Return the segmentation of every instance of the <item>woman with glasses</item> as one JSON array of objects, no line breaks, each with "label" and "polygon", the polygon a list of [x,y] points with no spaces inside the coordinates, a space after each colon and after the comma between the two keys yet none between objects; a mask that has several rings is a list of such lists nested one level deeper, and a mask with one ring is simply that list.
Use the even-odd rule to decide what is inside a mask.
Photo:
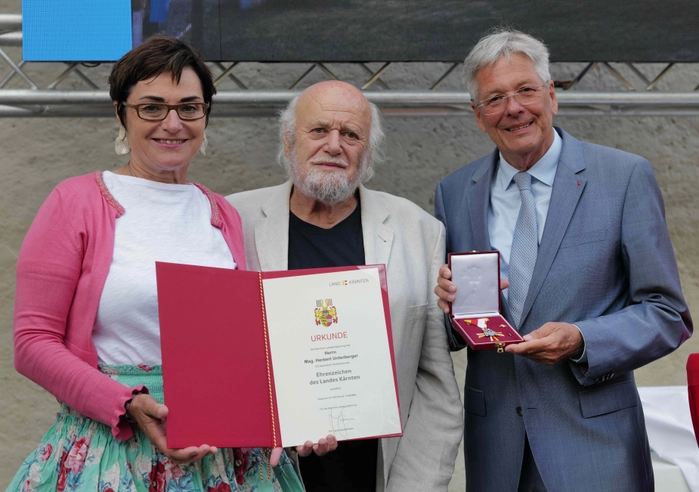
[{"label": "woman with glasses", "polygon": [[[57,186],[40,209],[24,241],[18,258],[14,332],[16,370],[51,392],[62,404],[57,420],[19,470],[8,490],[160,491],[165,490],[207,491],[254,490],[258,491],[303,490],[287,456],[261,449],[218,449],[206,444],[179,450],[167,449],[164,423],[168,410],[162,403],[162,377],[155,272],[156,260],[226,268],[246,268],[240,217],[224,198],[186,179],[187,170],[197,152],[204,154],[206,143],[205,130],[215,89],[209,69],[189,46],[173,38],[158,35],[129,52],[114,65],[108,82],[121,130],[115,142],[116,154],[129,154],[128,163],[112,172],[104,171],[68,179]],[[221,380],[222,391],[234,391],[235,381]],[[200,401],[202,408],[218,404],[214,394],[210,401]]]}]

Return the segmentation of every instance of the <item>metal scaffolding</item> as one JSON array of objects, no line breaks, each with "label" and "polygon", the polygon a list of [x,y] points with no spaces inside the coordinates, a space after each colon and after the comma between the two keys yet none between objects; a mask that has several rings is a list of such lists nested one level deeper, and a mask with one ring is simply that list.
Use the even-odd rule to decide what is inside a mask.
[{"label": "metal scaffolding", "polygon": [[[427,65],[429,84],[424,90],[402,90],[388,85],[386,77],[393,65],[401,65],[403,70],[410,64],[386,62],[376,68],[364,63],[331,63],[294,64],[294,72],[304,71],[282,90],[257,90],[244,83],[233,71],[240,72],[253,62],[210,62],[218,92],[212,117],[272,116],[290,100],[305,83],[318,76],[328,79],[342,79],[343,66],[352,65],[352,70],[364,77],[357,84],[357,75],[351,82],[361,87],[369,100],[377,104],[385,115],[412,116],[463,116],[471,113],[469,93],[456,90],[444,90],[445,82],[457,78],[459,63],[415,63],[415,67],[423,71]],[[699,84],[680,93],[667,82],[669,73],[686,72],[699,80],[699,65],[686,63],[648,64],[585,62],[578,67],[576,75],[566,80],[555,80],[560,116],[699,116]],[[6,51],[22,52],[21,15],[0,14],[0,67],[10,68],[5,75],[0,71],[0,117],[98,117],[113,116],[114,110],[104,81],[102,89],[96,80],[104,75],[110,64],[17,62]],[[272,72],[276,69],[286,71],[278,80],[289,79],[289,63],[283,64],[263,64]],[[603,91],[580,90],[584,78],[604,87]],[[30,76],[32,66],[37,66],[38,74]],[[552,73],[564,71],[556,69],[556,63],[552,63]],[[651,78],[646,75],[650,72],[658,74]],[[37,83],[38,78],[44,80],[44,84]],[[608,91],[610,84],[616,90]]]}]

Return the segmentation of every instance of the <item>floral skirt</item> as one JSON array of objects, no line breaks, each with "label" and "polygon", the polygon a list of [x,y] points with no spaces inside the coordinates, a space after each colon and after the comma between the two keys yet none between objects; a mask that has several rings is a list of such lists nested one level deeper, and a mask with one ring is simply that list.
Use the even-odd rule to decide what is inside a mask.
[{"label": "floral skirt", "polygon": [[[223,449],[196,462],[176,465],[153,446],[142,431],[137,430],[131,439],[124,441],[114,440],[110,427],[80,414],[63,404],[55,423],[44,436],[39,446],[24,462],[6,491],[82,491],[111,492],[198,491],[202,492],[235,491],[275,492],[280,491],[304,491],[292,464],[284,452],[278,467],[271,467],[268,462],[269,450],[257,448]],[[100,370],[129,387],[145,384],[154,398],[162,403],[162,373],[160,367],[136,366],[104,366]]]}]

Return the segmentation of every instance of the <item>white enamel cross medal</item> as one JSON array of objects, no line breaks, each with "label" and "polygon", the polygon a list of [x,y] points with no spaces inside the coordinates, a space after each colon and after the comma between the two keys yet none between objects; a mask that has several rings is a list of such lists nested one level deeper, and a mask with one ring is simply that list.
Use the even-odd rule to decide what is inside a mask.
[{"label": "white enamel cross medal", "polygon": [[477,326],[481,329],[483,333],[478,334],[478,339],[482,338],[489,337],[490,341],[499,341],[498,336],[503,337],[503,332],[497,332],[487,326],[489,318],[480,318],[477,322]]}]

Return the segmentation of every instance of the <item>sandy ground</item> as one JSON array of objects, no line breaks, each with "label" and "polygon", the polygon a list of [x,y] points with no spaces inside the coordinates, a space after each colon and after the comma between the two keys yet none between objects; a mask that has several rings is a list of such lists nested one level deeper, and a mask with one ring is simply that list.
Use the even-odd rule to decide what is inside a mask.
[{"label": "sandy ground", "polygon": [[[11,331],[14,293],[14,271],[17,254],[23,238],[39,206],[55,185],[65,178],[99,169],[113,169],[126,162],[113,153],[113,140],[117,133],[116,120],[103,118],[0,118],[0,169],[4,178],[0,183],[0,375],[0,488],[5,488],[20,464],[55,419],[57,401],[42,389],[16,373],[13,368]],[[699,236],[697,149],[699,142],[699,119],[694,117],[670,118],[659,117],[635,118],[568,118],[556,118],[555,123],[578,138],[626,150],[646,157],[653,165],[665,197],[667,219],[681,274],[685,295],[693,312],[699,312],[699,260],[696,246]],[[429,211],[433,212],[433,191],[438,180],[455,169],[492,150],[492,143],[478,129],[470,117],[443,117],[401,118],[386,118],[386,158],[369,187],[407,197]],[[203,183],[223,194],[279,183],[284,179],[282,171],[274,162],[277,146],[275,121],[270,118],[224,118],[212,120],[207,132],[210,144],[207,157],[197,157],[191,168],[189,179]],[[636,374],[639,385],[686,385],[685,363],[689,353],[699,351],[699,340],[693,338],[673,354],[638,370]],[[419,78],[398,67],[385,78],[391,83],[424,87]],[[698,78],[696,72],[679,73],[674,83],[692,88]],[[243,75],[259,80],[258,87],[273,85],[259,66]],[[460,456],[450,491],[463,490],[463,464]],[[0,0],[0,13],[20,13],[19,0]],[[453,356],[460,387],[463,381],[465,353],[457,353]],[[459,89],[460,83],[455,77],[446,88]],[[6,50],[17,62],[21,56],[18,51]],[[0,61],[0,76],[4,76],[5,68]]]}]

